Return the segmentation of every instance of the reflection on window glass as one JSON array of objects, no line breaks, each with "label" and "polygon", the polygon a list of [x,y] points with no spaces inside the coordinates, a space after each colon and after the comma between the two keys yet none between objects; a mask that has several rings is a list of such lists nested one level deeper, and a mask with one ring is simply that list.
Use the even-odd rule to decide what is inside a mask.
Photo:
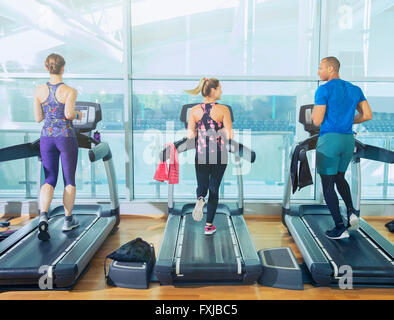
[{"label": "reflection on window glass", "polygon": [[[25,169],[26,161],[23,159],[10,162],[0,162],[0,192],[2,197],[11,196],[18,196],[23,197],[26,193],[26,180]],[[21,144],[26,142],[25,134],[22,132],[9,132],[0,129],[0,148],[4,148],[16,144]]]},{"label": "reflection on window glass", "polygon": [[[390,83],[354,83],[362,88],[373,112],[373,119],[357,126],[358,138],[365,143],[389,149],[391,148],[391,141],[394,135],[394,112],[392,108],[394,104],[394,84]],[[361,162],[362,182],[362,195],[363,199],[385,199],[392,198],[394,194],[390,194],[391,187],[390,184],[392,169],[390,164],[379,162],[364,160]]]},{"label": "reflection on window glass", "polygon": [[388,34],[391,34],[394,29],[394,5],[392,1],[378,0],[348,1],[338,0],[323,0],[325,11],[326,25],[322,28],[321,41],[321,58],[330,55],[337,56],[341,63],[341,74],[344,76],[351,76],[372,77],[381,76],[392,77],[394,73],[394,61],[392,57],[394,46],[393,41],[388,40]]},{"label": "reflection on window glass", "polygon": [[[340,77],[363,80],[374,76],[373,82],[353,82],[362,88],[373,110],[373,120],[354,126],[359,139],[367,143],[394,149],[394,82],[384,82],[384,78],[394,75],[393,44],[390,38],[394,25],[394,1],[378,0],[349,1],[339,0],[201,0],[193,4],[184,0],[131,0],[131,25],[123,27],[126,0],[67,0],[61,1],[20,0],[0,2],[0,147],[31,141],[39,137],[41,125],[34,122],[33,107],[34,87],[46,80],[38,79],[36,73],[45,73],[44,62],[47,55],[55,51],[66,58],[66,83],[78,89],[78,100],[101,103],[103,118],[98,125],[103,141],[108,141],[113,153],[120,197],[126,197],[126,167],[128,159],[124,135],[133,135],[133,177],[128,177],[136,198],[167,199],[167,185],[152,180],[162,144],[185,137],[185,126],[178,120],[182,104],[201,102],[201,97],[187,95],[183,90],[195,87],[198,81],[170,79],[188,79],[192,75],[225,78],[221,103],[231,105],[234,117],[233,125],[238,139],[255,150],[257,154],[256,162],[250,167],[245,166],[244,191],[246,199],[281,199],[291,146],[309,136],[297,121],[299,106],[312,103],[318,82],[309,77],[316,77],[319,58],[331,55],[337,56],[341,63]],[[0,164],[0,196],[35,197],[38,190],[36,175],[38,168],[36,158]],[[394,170],[391,165],[362,160],[363,180],[362,199],[394,199]],[[109,198],[103,163],[90,163],[86,150],[80,150],[77,176],[78,198]],[[126,122],[124,100],[125,95],[123,50],[124,30],[130,32],[132,43],[125,48],[132,64],[132,132],[125,132]],[[181,155],[180,185],[175,187],[175,198],[194,198],[196,185],[192,151]],[[236,178],[232,173],[234,166],[230,162],[221,187],[221,198],[236,198]],[[314,186],[310,186],[292,195],[297,199],[315,199]],[[60,172],[56,197],[61,197],[63,180]],[[315,165],[315,156],[313,152],[308,155],[312,173]],[[160,77],[164,80],[137,80],[139,75],[144,79]],[[263,78],[269,81],[254,81]]]},{"label": "reflection on window glass", "polygon": [[104,74],[121,74],[122,70],[123,41],[122,28],[123,13],[122,8],[122,1],[75,1],[71,0],[52,2],[33,0],[21,0],[17,1],[0,1],[0,48],[7,48],[7,50],[2,49],[0,53],[0,72],[6,73],[25,72],[45,72],[44,61],[48,54],[55,52],[63,55],[66,61],[66,70],[71,73]]},{"label": "reflection on window glass", "polygon": [[315,73],[312,62],[317,60],[318,24],[318,1],[296,0],[257,1],[225,0],[220,1],[200,0],[194,6],[183,0],[148,0],[144,1],[133,1],[131,9],[132,18],[133,74],[196,74],[243,75],[308,76]]},{"label": "reflection on window glass", "polygon": [[[124,105],[123,101],[124,97],[122,81],[106,80],[65,80],[65,82],[78,90],[78,101],[98,102],[102,109],[102,121],[98,123],[97,128],[101,133],[101,139],[109,143],[113,155],[113,159],[118,180],[118,191],[120,197],[125,197],[126,192],[125,179],[125,168],[124,127]],[[10,80],[5,81],[0,79],[0,112],[6,116],[0,118],[0,132],[7,132],[0,135],[1,147],[33,141],[39,138],[43,123],[38,124],[34,122],[33,105],[34,87],[46,80],[35,81],[31,80]],[[77,198],[108,198],[109,194],[106,179],[105,169],[101,161],[91,164],[88,158],[88,153],[86,149],[80,149],[77,169],[76,180],[78,191]],[[10,193],[15,192],[23,192],[34,197],[37,193],[37,179],[38,161],[34,157],[26,160],[19,160],[10,162],[0,163],[0,171],[4,171],[4,185],[10,189]],[[55,197],[62,197],[63,180],[61,170],[59,170],[58,187],[55,191]],[[19,170],[25,166],[26,170]],[[19,132],[14,134],[13,130]]]},{"label": "reflection on window glass", "polygon": [[[389,165],[388,168],[388,193],[387,197],[391,199],[393,199],[394,197],[394,167],[393,165]],[[394,137],[392,137],[390,141],[390,150],[394,151]]]},{"label": "reflection on window glass", "polygon": [[[365,159],[361,159],[360,166],[361,164],[361,177],[362,187],[361,185],[363,199],[387,199],[387,180],[384,184],[385,179],[385,175],[387,178],[387,173],[385,173],[385,167],[387,170],[387,164],[380,162]],[[387,148],[385,137],[376,135],[372,136],[361,134],[356,137],[363,143],[383,148]],[[350,175],[351,171],[349,166],[346,179],[351,182],[351,177]]]},{"label": "reflection on window glass", "polygon": [[[278,199],[282,197],[286,169],[290,166],[289,157],[290,149],[294,141],[297,106],[307,103],[313,98],[315,83],[261,82],[221,81],[223,93],[220,103],[226,104],[232,107],[234,118],[234,128],[236,139],[256,151],[256,161],[251,165],[244,163],[244,174],[245,199],[266,199],[273,198]],[[137,80],[133,82],[134,171],[135,187],[134,192],[136,198],[167,198],[167,185],[152,180],[158,161],[158,154],[165,143],[175,141],[186,136],[185,125],[179,121],[181,108],[184,104],[201,102],[203,97],[187,95],[183,90],[193,88],[197,82],[189,81],[163,81]],[[180,168],[180,187],[175,186],[175,198],[194,197],[196,185],[194,166],[194,151],[179,154]],[[237,194],[235,168],[231,162],[226,171],[221,191],[223,198],[236,198]],[[295,197],[307,198],[313,197],[313,188],[306,188]]]}]

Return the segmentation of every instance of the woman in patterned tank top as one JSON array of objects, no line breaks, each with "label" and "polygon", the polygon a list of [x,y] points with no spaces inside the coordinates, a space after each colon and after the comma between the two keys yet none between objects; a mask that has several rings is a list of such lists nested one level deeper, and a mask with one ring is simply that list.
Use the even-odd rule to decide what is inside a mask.
[{"label": "woman in patterned tank top", "polygon": [[57,181],[59,166],[59,158],[61,159],[64,183],[64,193],[63,200],[65,215],[65,219],[62,231],[68,231],[78,227],[79,223],[72,215],[72,211],[74,204],[76,191],[75,184],[75,176],[78,154],[78,144],[72,122],[73,119],[82,119],[82,113],[75,110],[75,103],[77,95],[77,91],[63,83],[62,78],[64,71],[65,61],[63,57],[57,54],[50,54],[45,61],[46,70],[50,73],[50,78],[48,82],[37,87],[34,96],[34,114],[36,122],[40,122],[45,120],[41,133],[40,142],[40,150],[42,163],[45,175],[45,181],[40,190],[40,209],[38,230],[39,228],[38,239],[46,241],[50,239],[48,224],[48,212],[53,196],[54,191]]},{"label": "woman in patterned tank top", "polygon": [[227,141],[233,138],[231,115],[228,107],[217,103],[216,101],[220,100],[222,92],[220,81],[211,77],[211,79],[203,78],[195,89],[191,90],[185,90],[187,93],[196,95],[200,93],[204,97],[204,101],[192,108],[190,114],[188,122],[188,131],[187,135],[188,139],[196,138],[196,147],[195,166],[197,181],[197,201],[192,215],[195,221],[200,221],[203,217],[203,209],[205,202],[205,198],[209,189],[209,194],[207,208],[207,216],[205,228],[205,234],[210,235],[216,232],[216,228],[213,223],[219,199],[219,188],[227,165],[228,157],[226,145]]}]

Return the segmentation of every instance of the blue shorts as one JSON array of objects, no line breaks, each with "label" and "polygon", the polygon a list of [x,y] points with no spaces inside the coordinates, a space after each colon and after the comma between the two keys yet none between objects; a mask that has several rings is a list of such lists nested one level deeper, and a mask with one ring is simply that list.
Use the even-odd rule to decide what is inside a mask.
[{"label": "blue shorts", "polygon": [[316,149],[316,169],[319,174],[328,175],[335,175],[339,172],[346,172],[348,166],[353,156],[354,151],[355,141],[353,134],[331,133],[326,133],[318,138]]}]

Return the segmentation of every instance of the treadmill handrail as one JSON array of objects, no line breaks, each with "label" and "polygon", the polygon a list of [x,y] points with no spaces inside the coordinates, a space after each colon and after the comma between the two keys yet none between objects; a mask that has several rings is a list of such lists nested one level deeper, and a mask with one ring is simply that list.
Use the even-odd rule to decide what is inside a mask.
[{"label": "treadmill handrail", "polygon": [[[238,199],[238,203],[239,211],[243,213],[244,204],[243,183],[242,172],[240,162],[241,164],[240,157],[252,163],[256,160],[256,153],[252,150],[240,143],[234,140],[230,140],[228,151],[234,154],[235,158],[235,165],[237,172]],[[195,148],[195,139],[197,138],[188,139],[185,137],[173,143],[178,153],[181,153]],[[171,213],[174,206],[173,196],[174,190],[174,185],[170,184],[168,188],[168,212]],[[160,161],[164,162],[170,158],[170,146],[167,145],[160,153],[159,157]]]},{"label": "treadmill handrail", "polygon": [[15,160],[33,157],[40,156],[40,139],[38,139],[31,143],[20,144],[7,147],[0,149],[0,162],[10,161]]},{"label": "treadmill handrail", "polygon": [[[79,147],[89,149],[89,157],[91,162],[103,159],[109,187],[111,205],[111,209],[116,210],[119,206],[117,186],[114,164],[113,165],[112,154],[109,145],[105,142],[99,142],[93,138],[87,136],[79,133],[77,133]],[[0,162],[10,161],[34,157],[38,157],[38,160],[41,161],[40,146],[40,139],[33,141],[35,142],[16,145],[0,149]],[[38,185],[42,184],[41,178],[42,170],[39,170],[37,181]],[[92,144],[96,145],[92,148],[91,148]]]},{"label": "treadmill handrail", "polygon": [[113,165],[112,153],[108,143],[104,142],[101,142],[89,150],[89,158],[91,162],[94,162],[101,159],[103,160],[104,165],[107,177],[109,192],[110,195],[111,209],[116,211],[119,206],[117,183],[114,164]]},{"label": "treadmill handrail", "polygon": [[[394,151],[379,147],[363,143],[355,138],[355,151],[353,157],[354,160],[357,161],[360,159],[365,159],[377,161],[387,163],[394,163]],[[310,151],[316,149],[316,143],[320,135],[316,134],[302,141],[297,144],[299,146],[304,146],[305,151]],[[290,155],[290,159],[292,157],[293,151]]]},{"label": "treadmill handrail", "polygon": [[[394,163],[394,152],[383,148],[362,143],[360,140],[355,139],[355,148],[353,158],[354,162],[359,164],[360,159],[365,159],[388,163]],[[292,159],[296,146],[303,146],[302,150],[299,152],[297,161],[300,161],[300,157],[305,157],[307,152],[316,149],[316,143],[320,135],[316,134],[294,145],[293,146],[290,153],[290,159]],[[286,210],[290,209],[290,203],[292,183],[291,177],[291,173],[290,168],[286,168],[287,171],[286,176],[287,176],[282,203],[282,207]],[[355,173],[358,175],[357,180],[360,185],[361,175],[359,171]],[[360,198],[360,188],[357,188],[357,198]],[[356,209],[359,210],[358,205]],[[306,152],[302,152],[303,149]]]},{"label": "treadmill handrail", "polygon": [[[234,140],[230,140],[228,150],[229,152],[234,154],[234,156],[242,158],[252,163],[256,160],[256,154],[253,150]],[[185,137],[173,143],[178,153],[181,153],[190,150],[195,149],[195,139],[197,138],[188,139]],[[160,153],[159,157],[162,162],[164,162],[170,158],[170,146],[166,146]]]}]

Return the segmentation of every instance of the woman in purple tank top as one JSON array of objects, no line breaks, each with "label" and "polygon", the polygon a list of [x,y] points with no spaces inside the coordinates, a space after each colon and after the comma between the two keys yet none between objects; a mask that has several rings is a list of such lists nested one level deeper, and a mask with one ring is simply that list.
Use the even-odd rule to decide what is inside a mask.
[{"label": "woman in purple tank top", "polygon": [[62,78],[64,71],[65,61],[63,57],[57,54],[50,54],[45,61],[46,70],[50,73],[50,78],[48,82],[37,87],[34,96],[34,114],[36,122],[40,122],[45,119],[41,133],[40,142],[40,150],[42,163],[45,175],[45,183],[41,186],[40,195],[39,229],[38,238],[41,240],[46,241],[50,239],[48,224],[48,211],[53,198],[54,189],[56,185],[57,181],[59,166],[59,157],[61,160],[63,173],[64,187],[63,203],[66,216],[62,230],[66,232],[79,226],[79,224],[76,218],[72,216],[72,210],[74,205],[76,189],[75,188],[75,176],[78,154],[78,144],[72,122],[73,119],[82,119],[82,113],[75,110],[75,103],[77,95],[77,91],[63,83]]},{"label": "woman in purple tank top", "polygon": [[219,80],[212,78],[210,79],[202,78],[197,88],[190,90],[184,90],[188,93],[196,95],[200,93],[204,98],[204,102],[192,108],[190,114],[188,124],[188,139],[196,138],[196,147],[195,166],[197,181],[197,201],[192,214],[194,220],[199,221],[203,218],[203,208],[205,204],[205,197],[209,191],[209,195],[207,207],[207,216],[205,228],[205,234],[210,235],[216,233],[216,228],[213,224],[214,218],[218,204],[220,184],[227,166],[228,158],[226,141],[233,139],[232,124],[230,110],[225,106],[215,102],[221,98],[222,90]]}]

